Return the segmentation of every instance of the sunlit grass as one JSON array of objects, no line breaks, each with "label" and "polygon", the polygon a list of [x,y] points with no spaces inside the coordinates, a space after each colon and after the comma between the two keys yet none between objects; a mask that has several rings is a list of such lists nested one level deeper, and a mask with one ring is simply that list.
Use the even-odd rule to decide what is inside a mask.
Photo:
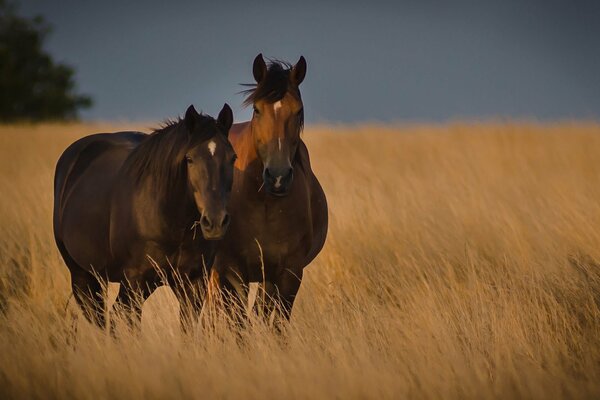
[{"label": "sunlit grass", "polygon": [[68,273],[55,247],[51,226],[53,166],[64,147],[81,135],[102,131],[141,129],[152,124],[0,126],[0,393],[7,398],[319,398],[599,398],[600,390],[600,125],[580,123],[550,125],[494,123],[391,127],[372,126],[307,127],[305,134],[313,165],[326,192],[330,207],[330,233],[324,250],[307,270],[287,334],[279,336],[256,318],[241,332],[218,313],[204,315],[193,334],[180,333],[177,301],[168,288],[161,288],[145,303],[141,335],[120,327],[117,340],[86,323],[71,299]]}]

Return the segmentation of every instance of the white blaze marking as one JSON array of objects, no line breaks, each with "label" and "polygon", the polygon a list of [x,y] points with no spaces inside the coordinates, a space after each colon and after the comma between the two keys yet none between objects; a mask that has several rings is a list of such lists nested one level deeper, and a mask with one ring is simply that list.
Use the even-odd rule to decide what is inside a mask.
[{"label": "white blaze marking", "polygon": [[211,140],[208,144],[208,148],[211,154],[211,156],[214,156],[216,149],[216,142],[212,141]]},{"label": "white blaze marking", "polygon": [[277,115],[277,114],[279,110],[282,106],[281,101],[278,101],[273,104],[273,108],[276,115]]},{"label": "white blaze marking", "polygon": [[281,182],[282,176],[278,176],[277,178],[276,176],[275,188],[279,188],[281,186]]},{"label": "white blaze marking", "polygon": [[278,146],[280,152],[282,149],[281,137],[278,137]]}]

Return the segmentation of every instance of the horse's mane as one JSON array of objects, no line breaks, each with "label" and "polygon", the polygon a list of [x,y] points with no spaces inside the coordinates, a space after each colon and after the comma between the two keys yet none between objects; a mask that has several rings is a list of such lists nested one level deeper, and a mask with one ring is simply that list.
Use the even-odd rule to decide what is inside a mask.
[{"label": "horse's mane", "polygon": [[[300,92],[297,86],[290,84],[290,75],[293,65],[287,62],[279,60],[269,60],[267,67],[267,71],[266,75],[259,84],[243,84],[241,85],[249,88],[239,92],[247,97],[243,100],[243,106],[248,106],[259,100],[264,100],[269,103],[273,103],[282,99],[288,91],[292,91],[300,99]],[[302,131],[304,123],[303,109],[300,121],[300,131]]]},{"label": "horse's mane", "polygon": [[218,132],[215,119],[202,113],[198,118],[193,133],[189,133],[183,119],[166,120],[132,151],[125,162],[124,167],[138,183],[146,177],[151,176],[156,186],[155,189],[162,193],[171,189],[180,181],[184,170],[181,163],[184,154],[192,144],[208,140]]},{"label": "horse's mane", "polygon": [[287,62],[279,60],[269,60],[266,75],[259,84],[241,84],[249,88],[240,92],[240,93],[246,96],[243,103],[244,106],[248,106],[259,100],[265,100],[270,103],[274,103],[284,97],[285,93],[290,90],[294,90],[296,95],[300,95],[298,89],[290,84],[289,77],[293,66]]}]

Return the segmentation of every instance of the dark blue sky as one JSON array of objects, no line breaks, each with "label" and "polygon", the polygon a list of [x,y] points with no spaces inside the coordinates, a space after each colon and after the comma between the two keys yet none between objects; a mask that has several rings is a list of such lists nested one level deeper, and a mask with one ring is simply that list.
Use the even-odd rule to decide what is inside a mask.
[{"label": "dark blue sky", "polygon": [[180,114],[191,103],[211,114],[216,114],[224,102],[229,102],[236,114],[236,120],[247,118],[251,112],[241,108],[240,83],[252,82],[251,63],[257,53],[294,62],[303,54],[308,62],[308,72],[302,90],[308,122],[407,121],[442,121],[450,119],[481,119],[503,117],[551,120],[577,118],[600,119],[600,1],[566,0],[431,1],[427,0],[395,1],[242,1],[147,1],[29,0],[21,2],[20,10],[25,15],[41,14],[55,27],[46,47],[56,58],[76,67],[80,91],[90,94],[95,98],[95,107],[83,114],[84,118],[110,120],[118,119],[137,120],[159,119]]}]

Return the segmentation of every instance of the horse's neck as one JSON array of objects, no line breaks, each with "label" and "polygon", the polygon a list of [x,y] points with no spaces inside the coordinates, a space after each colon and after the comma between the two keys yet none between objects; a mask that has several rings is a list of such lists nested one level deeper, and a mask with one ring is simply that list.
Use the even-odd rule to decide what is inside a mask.
[{"label": "horse's neck", "polygon": [[[143,210],[137,210],[143,212],[137,217],[146,219],[150,216],[154,220],[156,225],[152,228],[152,232],[160,230],[164,235],[170,239],[176,239],[172,236],[178,236],[185,230],[189,230],[197,216],[197,210],[193,201],[185,189],[186,185],[182,183],[162,193],[157,191],[157,186],[153,183],[153,178],[149,176],[141,183],[142,196],[144,197],[144,203]],[[137,208],[136,202],[133,198],[132,206]],[[164,230],[165,226],[169,229]],[[136,210],[132,210],[135,214]]]},{"label": "horse's neck", "polygon": [[258,157],[255,149],[251,126],[251,121],[235,124],[231,128],[229,139],[238,157],[235,166],[238,169],[242,171],[246,171],[247,167]]}]

